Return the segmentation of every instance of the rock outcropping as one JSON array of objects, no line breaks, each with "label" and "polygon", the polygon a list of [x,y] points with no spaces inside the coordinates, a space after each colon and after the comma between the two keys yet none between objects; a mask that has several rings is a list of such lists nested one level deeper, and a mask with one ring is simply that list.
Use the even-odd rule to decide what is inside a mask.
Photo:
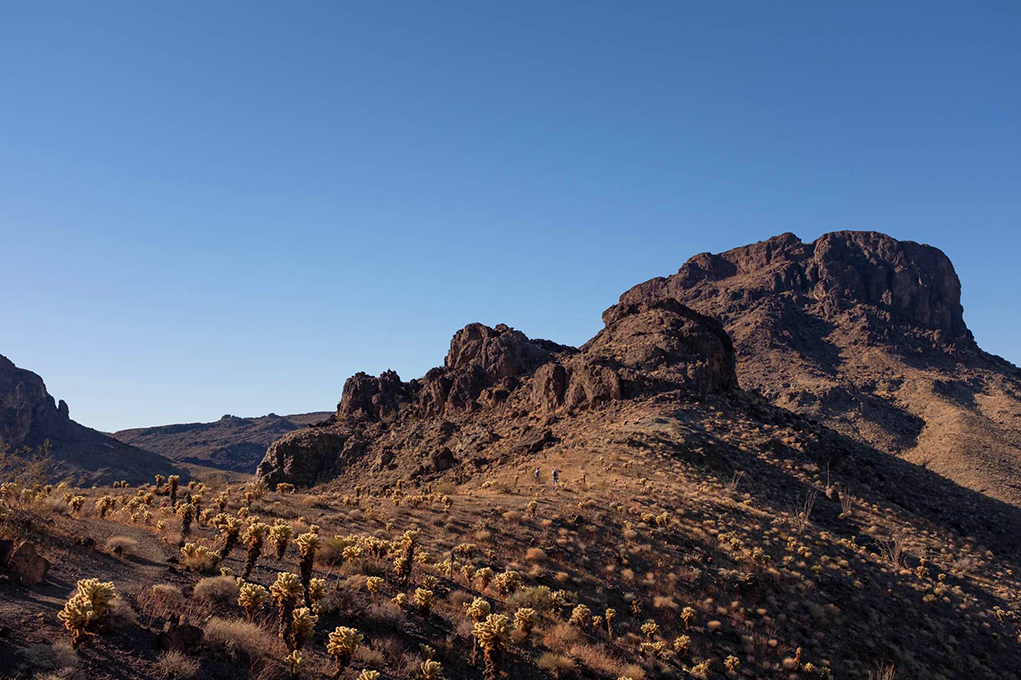
[{"label": "rock outcropping", "polygon": [[1021,374],[1015,366],[981,351],[964,321],[960,283],[950,259],[935,247],[902,241],[874,232],[835,232],[806,244],[791,233],[718,254],[700,254],[688,260],[676,274],[639,284],[621,296],[621,305],[671,299],[720,319],[734,341],[742,386],[759,391],[775,404],[811,416],[842,433],[887,452],[906,457],[968,487],[1017,504],[1021,503]]},{"label": "rock outcropping", "polygon": [[[648,398],[659,394],[682,393],[693,398],[731,394],[737,389],[734,350],[720,323],[671,300],[614,307],[604,315],[605,328],[580,350],[545,340],[531,339],[504,324],[492,328],[475,322],[455,333],[443,366],[430,370],[423,378],[405,382],[392,370],[375,377],[360,373],[347,380],[337,412],[329,423],[287,435],[271,446],[256,473],[272,484],[283,482],[307,485],[327,479],[358,460],[371,460],[376,470],[397,469],[404,465],[415,475],[438,473],[456,467],[466,455],[481,465],[479,454],[502,437],[494,431],[512,424],[515,449],[534,453],[556,440],[547,428],[537,428],[526,417],[534,411],[552,419],[622,400]],[[454,449],[448,444],[457,435]]]},{"label": "rock outcropping", "polygon": [[18,456],[35,457],[47,443],[51,459],[47,474],[51,480],[71,479],[91,483],[107,483],[117,480],[126,480],[133,483],[151,480],[154,474],[178,474],[187,479],[187,474],[175,468],[168,459],[148,451],[131,446],[75,422],[69,418],[69,408],[63,400],[56,402],[48,392],[41,376],[18,367],[5,357],[0,356],[0,441]]}]

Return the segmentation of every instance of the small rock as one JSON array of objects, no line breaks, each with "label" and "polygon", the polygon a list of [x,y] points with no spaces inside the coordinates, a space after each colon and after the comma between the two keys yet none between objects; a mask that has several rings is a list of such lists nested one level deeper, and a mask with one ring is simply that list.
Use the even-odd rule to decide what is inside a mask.
[{"label": "small rock", "polygon": [[44,580],[50,565],[49,561],[38,554],[33,543],[25,541],[14,552],[9,559],[7,566],[10,572],[17,577],[22,585],[26,587],[36,587]]}]

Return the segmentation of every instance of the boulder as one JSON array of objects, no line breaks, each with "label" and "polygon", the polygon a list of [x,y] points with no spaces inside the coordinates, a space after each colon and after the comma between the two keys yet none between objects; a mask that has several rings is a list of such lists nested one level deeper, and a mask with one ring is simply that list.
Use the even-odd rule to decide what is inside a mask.
[{"label": "boulder", "polygon": [[190,624],[182,614],[177,619],[166,622],[161,633],[158,634],[155,642],[156,648],[164,650],[175,650],[187,653],[194,653],[198,650],[204,635],[203,629]]},{"label": "boulder", "polygon": [[26,541],[13,551],[7,562],[7,567],[10,573],[25,587],[34,587],[40,585],[44,580],[50,565],[49,561],[37,553],[34,543]]},{"label": "boulder", "polygon": [[457,461],[451,450],[447,447],[444,447],[438,451],[433,452],[430,456],[430,466],[433,472],[442,472],[456,465]]}]

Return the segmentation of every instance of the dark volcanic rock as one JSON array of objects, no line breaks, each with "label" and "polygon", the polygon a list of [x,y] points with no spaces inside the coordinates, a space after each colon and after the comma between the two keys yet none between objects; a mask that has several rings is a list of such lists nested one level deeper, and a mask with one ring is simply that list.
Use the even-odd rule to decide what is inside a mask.
[{"label": "dark volcanic rock", "polygon": [[326,428],[311,428],[294,432],[271,445],[257,470],[257,475],[273,486],[282,481],[304,486],[311,485],[328,477],[335,472],[344,457],[361,453],[362,449],[355,438],[351,437],[349,433],[339,432]]},{"label": "dark volcanic rock", "polygon": [[403,382],[395,371],[389,370],[376,377],[360,372],[349,378],[345,383],[338,409],[338,416],[347,417],[377,419],[395,411],[401,403],[407,401],[412,393],[409,385]]},{"label": "dark volcanic rock", "polygon": [[115,480],[125,480],[135,483],[151,480],[154,474],[178,474],[187,480],[188,474],[176,469],[168,459],[148,451],[129,445],[70,420],[68,406],[63,400],[58,403],[47,392],[43,380],[36,374],[18,367],[0,355],[0,440],[18,455],[31,456],[48,441],[52,458],[48,473],[51,480],[71,479],[93,483],[108,483]]}]

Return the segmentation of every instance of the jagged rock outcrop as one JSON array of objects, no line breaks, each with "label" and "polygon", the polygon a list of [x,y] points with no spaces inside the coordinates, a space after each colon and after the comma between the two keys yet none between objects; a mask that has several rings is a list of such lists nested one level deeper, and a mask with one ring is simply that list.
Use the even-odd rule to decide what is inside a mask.
[{"label": "jagged rock outcrop", "polygon": [[687,261],[676,274],[639,284],[621,296],[621,305],[671,299],[721,320],[734,342],[742,387],[759,391],[776,405],[804,413],[847,435],[885,451],[906,457],[969,487],[1015,503],[1021,503],[1021,434],[1021,385],[1017,368],[980,350],[964,322],[960,283],[950,259],[936,248],[872,232],[834,232],[807,244],[790,233],[718,254],[698,254]]},{"label": "jagged rock outcrop", "polygon": [[116,480],[126,480],[134,483],[151,480],[154,474],[178,474],[187,480],[188,474],[177,469],[164,457],[123,443],[71,420],[67,404],[62,399],[58,404],[48,392],[41,377],[34,373],[17,367],[5,357],[0,356],[0,441],[21,456],[34,457],[47,442],[51,460],[47,472],[51,480],[73,479],[84,482],[107,483]]},{"label": "jagged rock outcrop", "polygon": [[[429,371],[423,378],[405,383],[391,370],[376,378],[360,373],[347,380],[335,419],[322,427],[295,432],[272,444],[257,473],[272,485],[284,481],[305,486],[326,479],[363,454],[371,454],[373,470],[381,471],[400,467],[404,456],[410,455],[412,476],[449,471],[463,462],[446,443],[455,432],[464,430],[457,450],[468,454],[477,466],[486,464],[485,446],[501,440],[488,425],[491,421],[522,422],[507,445],[513,450],[535,453],[556,440],[548,428],[536,428],[526,422],[531,411],[549,414],[594,408],[615,400],[646,397],[679,389],[695,395],[732,393],[737,386],[733,348],[721,324],[671,300],[619,306],[604,314],[605,328],[580,350],[543,340],[533,340],[506,325],[471,324],[454,334],[443,366]],[[351,447],[355,439],[365,447]]]}]

